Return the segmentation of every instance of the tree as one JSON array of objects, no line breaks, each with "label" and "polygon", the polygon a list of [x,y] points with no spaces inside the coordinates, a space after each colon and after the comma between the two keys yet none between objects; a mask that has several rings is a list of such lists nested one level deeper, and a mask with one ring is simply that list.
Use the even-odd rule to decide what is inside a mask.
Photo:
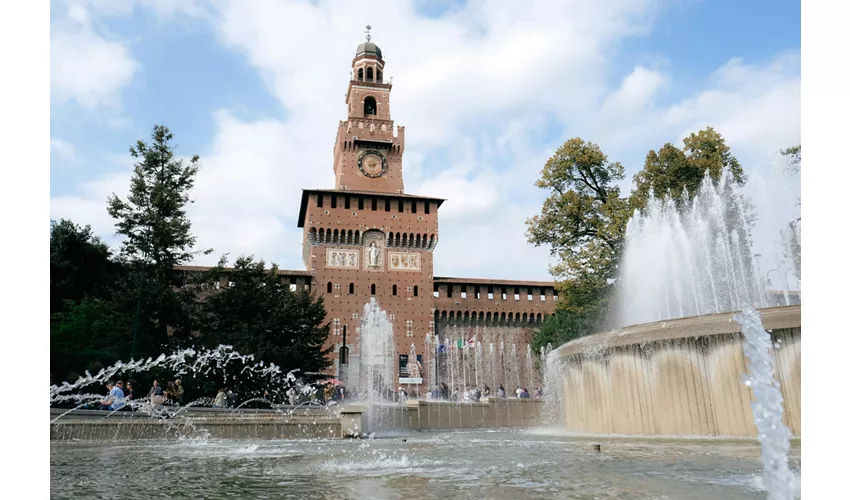
[{"label": "tree", "polygon": [[574,137],[564,143],[546,163],[536,186],[549,190],[549,195],[544,202],[541,213],[528,220],[527,239],[535,245],[549,244],[558,261],[549,271],[557,278],[561,278],[559,307],[584,315],[598,309],[616,275],[616,265],[622,249],[624,232],[629,216],[627,200],[622,198],[616,182],[624,178],[624,168],[619,162],[611,163],[597,145]]},{"label": "tree", "polygon": [[240,257],[229,270],[224,259],[201,279],[206,283],[224,283],[223,289],[210,295],[202,304],[202,341],[211,347],[222,344],[229,345],[242,354],[254,354],[256,359],[277,364],[285,372],[296,369],[306,372],[323,370],[331,364],[328,355],[333,348],[324,348],[331,328],[325,323],[326,311],[321,296],[316,299],[306,290],[291,292],[288,283],[282,283],[276,264],[267,270],[263,261],[254,261],[253,257]]},{"label": "tree", "polygon": [[164,125],[156,125],[153,129],[150,145],[141,140],[129,151],[136,161],[128,195],[125,201],[113,193],[108,202],[108,212],[116,221],[116,233],[125,237],[121,249],[121,255],[128,263],[133,271],[133,280],[136,284],[137,314],[134,330],[138,328],[140,349],[143,354],[156,355],[173,336],[178,340],[188,338],[194,328],[190,313],[195,297],[185,289],[174,267],[189,262],[196,252],[191,251],[197,239],[191,232],[191,223],[184,208],[191,202],[189,195],[199,168],[199,157],[195,154],[187,164],[175,156],[172,143],[173,135]]},{"label": "tree", "polygon": [[601,314],[579,314],[566,310],[559,310],[548,316],[541,326],[534,333],[532,339],[532,348],[535,352],[539,352],[540,348],[551,344],[554,349],[574,339],[599,332],[603,324]]},{"label": "tree", "polygon": [[658,151],[650,150],[647,155],[644,168],[634,176],[635,187],[630,198],[632,208],[644,209],[652,192],[658,198],[668,195],[676,202],[680,203],[697,193],[706,175],[717,184],[724,170],[728,171],[736,185],[743,186],[747,179],[739,162],[731,153],[731,149],[720,134],[711,127],[707,128],[691,134],[683,140],[685,146],[681,150],[670,143],[665,143]]},{"label": "tree", "polygon": [[110,260],[111,254],[107,245],[93,234],[90,226],[81,227],[66,218],[59,221],[51,220],[50,225],[50,313],[54,314],[63,310],[67,303],[77,304],[87,296],[103,298],[107,297],[117,277],[118,265]]},{"label": "tree", "polygon": [[130,339],[127,334],[132,324],[132,316],[118,308],[109,299],[87,296],[78,302],[67,300],[61,310],[51,316],[50,346],[50,373],[54,382],[73,381],[87,370],[93,373],[118,361],[128,352]]},{"label": "tree", "polygon": [[82,227],[69,220],[63,219],[59,221],[52,220],[50,234],[50,290],[51,296],[50,345],[51,349],[50,372],[56,382],[75,379],[86,370],[96,371],[117,361],[121,351],[120,335],[126,336],[130,330],[128,316],[111,300],[124,276],[122,265],[112,259],[108,246],[93,234],[89,226]]}]

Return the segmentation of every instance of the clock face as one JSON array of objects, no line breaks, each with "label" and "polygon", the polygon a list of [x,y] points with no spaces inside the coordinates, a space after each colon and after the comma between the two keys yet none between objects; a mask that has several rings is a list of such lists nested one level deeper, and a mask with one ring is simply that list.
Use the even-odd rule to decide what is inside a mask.
[{"label": "clock face", "polygon": [[379,152],[373,151],[369,151],[362,154],[359,160],[359,168],[364,175],[374,178],[382,176],[386,171],[386,160]]}]

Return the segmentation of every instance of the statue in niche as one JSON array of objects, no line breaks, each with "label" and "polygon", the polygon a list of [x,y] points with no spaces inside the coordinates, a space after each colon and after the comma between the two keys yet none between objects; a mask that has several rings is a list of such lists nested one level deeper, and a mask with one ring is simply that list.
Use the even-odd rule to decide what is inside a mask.
[{"label": "statue in niche", "polygon": [[368,251],[369,266],[376,267],[379,265],[379,260],[378,262],[379,254],[379,250],[377,246],[375,241],[371,241]]}]

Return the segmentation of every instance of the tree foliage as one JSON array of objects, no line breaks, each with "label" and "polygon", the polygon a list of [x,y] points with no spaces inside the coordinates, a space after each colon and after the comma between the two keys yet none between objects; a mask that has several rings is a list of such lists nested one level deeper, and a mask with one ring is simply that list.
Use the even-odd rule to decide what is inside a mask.
[{"label": "tree foliage", "polygon": [[50,337],[50,367],[51,377],[56,384],[66,380],[73,381],[87,370],[94,373],[124,358],[129,351],[130,338],[129,334],[132,323],[132,316],[108,299],[87,296],[79,302],[68,300],[62,310],[52,315]]},{"label": "tree foliage", "polygon": [[706,175],[715,182],[719,181],[724,170],[729,172],[734,182],[739,185],[744,185],[747,179],[740,162],[731,154],[731,150],[720,133],[710,127],[705,128],[684,138],[684,147],[680,149],[670,143],[664,144],[658,151],[650,150],[647,155],[644,167],[634,178],[635,188],[630,197],[631,207],[639,209],[645,208],[652,194],[657,197],[669,196],[679,204],[697,192]]},{"label": "tree foliage", "polygon": [[209,296],[201,305],[202,313],[201,329],[203,341],[212,346],[221,344],[232,345],[238,352],[254,354],[259,359],[277,364],[286,372],[297,368],[304,372],[323,370],[331,364],[328,355],[332,349],[323,347],[329,336],[330,326],[325,322],[326,312],[321,296],[315,298],[306,290],[290,291],[289,283],[282,283],[276,264],[267,270],[263,261],[256,261],[251,257],[241,257],[235,261],[233,268],[227,269],[225,258],[202,279],[206,282],[225,282],[223,290]]},{"label": "tree foliage", "polygon": [[[669,143],[647,154],[644,167],[634,178],[635,188],[628,198],[621,196],[618,184],[624,177],[624,168],[618,163],[609,161],[597,145],[575,138],[564,143],[547,162],[536,185],[549,191],[540,214],[528,220],[528,241],[536,245],[549,244],[558,262],[550,270],[556,280],[559,292],[558,312],[546,321],[533,338],[534,348],[550,343],[558,345],[571,339],[603,328],[616,279],[617,266],[623,250],[626,226],[634,210],[645,209],[651,197],[669,196],[679,205],[688,203],[706,177],[717,183],[726,170],[731,177],[732,185],[742,185],[747,181],[743,169],[722,136],[714,128],[709,127],[685,137],[682,149]],[[736,208],[727,214],[729,230],[739,231],[739,245],[749,245],[749,227],[753,221],[747,200],[738,198],[738,205],[745,214],[744,224],[740,223],[740,213]]]},{"label": "tree foliage", "polygon": [[558,310],[547,318],[535,333],[532,339],[532,348],[535,352],[539,352],[540,348],[550,345],[555,348],[577,338],[599,332],[602,328],[604,318],[597,312],[578,313],[568,310]]},{"label": "tree foliage", "polygon": [[111,259],[111,254],[107,245],[93,234],[90,226],[81,227],[66,218],[59,221],[51,220],[50,225],[50,277],[51,315],[64,309],[68,302],[75,305],[88,296],[101,298],[109,296],[110,288],[117,277],[118,267]]},{"label": "tree foliage", "polygon": [[561,278],[559,307],[582,313],[592,310],[603,297],[611,279],[615,277],[617,261],[622,248],[624,229],[629,217],[627,200],[622,198],[617,183],[624,178],[624,167],[618,162],[610,163],[598,145],[574,138],[564,143],[546,163],[536,186],[550,191],[540,213],[527,221],[529,242],[536,245],[548,244],[559,262],[550,270],[556,278]]},{"label": "tree foliage", "polygon": [[189,195],[199,169],[199,157],[195,154],[188,163],[177,157],[172,143],[173,135],[167,127],[158,124],[153,128],[150,144],[140,140],[129,150],[136,162],[128,196],[123,199],[114,194],[108,200],[108,212],[116,221],[116,233],[125,237],[121,247],[121,254],[132,270],[132,277],[124,290],[134,290],[139,312],[137,321],[142,355],[155,354],[170,342],[188,339],[194,327],[192,312],[195,298],[181,280],[182,276],[174,270],[175,266],[189,262],[196,253],[193,249],[196,239],[191,230],[191,223],[186,212],[186,206],[191,203]]},{"label": "tree foliage", "polygon": [[[128,195],[123,199],[114,194],[107,200],[107,211],[115,220],[116,233],[124,237],[118,255],[112,255],[107,245],[92,234],[90,226],[81,227],[69,220],[51,221],[51,380],[56,383],[77,378],[87,370],[95,372],[120,360],[160,355],[190,344],[213,347],[228,343],[243,354],[253,354],[256,359],[277,364],[285,370],[319,371],[329,366],[328,349],[323,348],[329,333],[323,301],[304,291],[290,292],[288,284],[281,284],[276,267],[265,271],[264,264],[247,257],[237,260],[234,269],[224,269],[225,260],[195,283],[174,267],[191,262],[196,241],[186,209],[199,167],[197,155],[186,161],[175,156],[172,134],[166,126],[156,125],[149,142],[139,141],[129,151],[136,161]],[[221,380],[195,380],[188,374],[183,377],[188,395],[203,396],[220,387]],[[198,285],[225,278],[235,285],[216,292]],[[174,375],[155,371],[136,374],[144,385],[153,377],[170,377]],[[242,380],[238,363],[228,367]]]}]

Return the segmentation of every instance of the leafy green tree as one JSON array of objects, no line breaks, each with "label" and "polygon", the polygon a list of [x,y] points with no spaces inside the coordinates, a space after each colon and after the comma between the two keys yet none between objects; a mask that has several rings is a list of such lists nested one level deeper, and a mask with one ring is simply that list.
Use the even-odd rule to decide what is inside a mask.
[{"label": "leafy green tree", "polygon": [[130,339],[128,335],[132,321],[132,316],[118,308],[108,299],[87,296],[78,302],[67,300],[62,310],[51,315],[50,346],[50,370],[52,382],[73,381],[88,370],[93,373],[118,361],[128,351]]},{"label": "leafy green tree", "polygon": [[181,274],[175,271],[175,267],[189,262],[196,253],[193,249],[196,239],[191,230],[191,223],[186,213],[186,206],[191,202],[189,195],[199,169],[199,158],[196,154],[187,163],[176,157],[172,143],[173,135],[167,127],[157,124],[153,129],[150,144],[140,140],[129,151],[136,162],[128,196],[124,200],[113,194],[108,201],[108,212],[116,221],[116,233],[125,237],[121,249],[121,257],[126,260],[133,274],[127,289],[135,289],[137,315],[133,329],[138,331],[138,346],[133,344],[133,351],[138,350],[143,356],[159,354],[166,345],[188,339],[193,331],[192,312],[196,298],[184,285]]},{"label": "leafy green tree", "polygon": [[87,296],[104,298],[109,296],[111,288],[116,280],[119,266],[111,260],[111,255],[108,246],[93,234],[90,226],[82,227],[67,219],[61,219],[60,221],[50,220],[50,308],[51,314],[61,312],[69,300],[71,304],[77,304]]},{"label": "leafy green tree", "polygon": [[747,179],[739,162],[731,153],[731,149],[720,134],[711,127],[707,128],[691,134],[684,139],[684,146],[681,150],[670,143],[664,144],[658,151],[650,150],[646,158],[644,168],[634,176],[635,188],[630,196],[631,207],[640,209],[645,208],[652,192],[658,198],[668,195],[679,204],[685,200],[685,192],[691,197],[698,192],[700,185],[707,174],[714,182],[718,182],[724,170],[729,172],[735,184],[741,186],[745,184]]},{"label": "leafy green tree", "polygon": [[534,332],[532,339],[532,347],[535,352],[539,352],[540,348],[549,345],[556,348],[572,340],[601,331],[603,323],[602,315],[593,313],[578,314],[567,310],[558,310],[544,321],[540,328]]},{"label": "leafy green tree", "polygon": [[561,299],[557,306],[583,315],[595,310],[606,296],[610,284],[616,275],[616,265],[622,250],[624,231],[630,214],[627,200],[621,197],[618,182],[624,178],[624,168],[619,162],[611,163],[597,145],[574,137],[564,143],[546,163],[536,186],[549,190],[549,195],[544,202],[541,213],[527,220],[527,239],[534,245],[548,244],[559,262],[549,270],[555,278],[563,280],[559,283]]},{"label": "leafy green tree", "polygon": [[[742,256],[749,256],[752,243],[751,231],[755,221],[755,213],[749,200],[734,188],[745,185],[747,178],[739,161],[733,156],[730,148],[721,134],[710,126],[686,137],[683,148],[679,149],[669,142],[657,151],[650,150],[646,158],[644,168],[634,176],[635,187],[630,197],[630,204],[633,209],[642,210],[646,208],[651,196],[659,199],[669,196],[680,210],[687,210],[706,178],[710,179],[714,185],[723,191],[722,196],[731,201],[725,205],[727,209],[721,225],[716,227],[717,234],[728,236],[730,244],[738,244]],[[752,262],[744,261],[742,267],[744,273],[750,275],[745,282],[752,278]],[[728,181],[721,186],[720,182],[724,172],[728,172]]]},{"label": "leafy green tree", "polygon": [[331,328],[325,321],[326,313],[322,297],[315,298],[306,290],[290,291],[288,282],[283,284],[276,265],[267,270],[263,261],[254,261],[253,257],[241,257],[235,261],[233,268],[226,268],[225,258],[202,278],[205,283],[223,283],[222,289],[209,295],[202,303],[201,341],[212,347],[222,344],[229,345],[242,354],[252,354],[259,360],[276,364],[285,372],[298,368],[303,372],[323,370],[330,365],[329,355],[333,348],[324,348]]}]

